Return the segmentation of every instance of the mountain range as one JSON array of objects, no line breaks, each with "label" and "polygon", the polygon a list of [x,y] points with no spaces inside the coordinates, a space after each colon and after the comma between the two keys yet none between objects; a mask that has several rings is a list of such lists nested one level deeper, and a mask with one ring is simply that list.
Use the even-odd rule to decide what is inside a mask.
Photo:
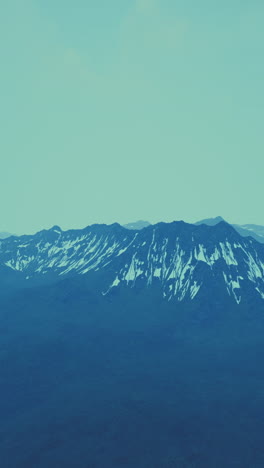
[{"label": "mountain range", "polygon": [[0,241],[0,275],[2,286],[6,285],[4,291],[57,283],[65,279],[72,279],[76,277],[85,277],[99,296],[117,295],[125,290],[144,291],[153,291],[167,301],[186,302],[195,301],[212,302],[217,301],[224,302],[264,304],[264,245],[252,237],[244,237],[232,226],[218,218],[214,220],[205,220],[195,225],[182,222],[160,223],[137,229],[126,228],[116,223],[109,225],[93,225],[81,230],[62,231],[58,225],[30,236],[9,237]]},{"label": "mountain range", "polygon": [[250,236],[244,237],[230,224],[218,218],[195,225],[181,221],[142,226],[132,222],[133,229],[116,224],[97,224],[78,230],[63,231],[58,225],[31,235],[13,236],[0,240],[0,435],[1,466],[11,468],[147,468],[244,468],[264,466],[263,440],[264,422],[263,366],[264,350],[264,244]]}]

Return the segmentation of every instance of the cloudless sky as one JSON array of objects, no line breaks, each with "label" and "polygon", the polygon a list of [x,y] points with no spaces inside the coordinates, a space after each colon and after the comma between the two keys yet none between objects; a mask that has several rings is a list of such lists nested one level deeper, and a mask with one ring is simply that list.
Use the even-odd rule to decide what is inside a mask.
[{"label": "cloudless sky", "polygon": [[0,231],[29,233],[58,224],[64,229],[82,227],[94,223],[127,222],[143,218],[153,222],[179,220],[193,222],[202,218],[220,215],[230,222],[264,224],[263,196],[264,166],[264,60],[264,2],[259,0],[138,0],[11,0],[0,5],[0,155],[1,169],[0,200],[1,206]]}]

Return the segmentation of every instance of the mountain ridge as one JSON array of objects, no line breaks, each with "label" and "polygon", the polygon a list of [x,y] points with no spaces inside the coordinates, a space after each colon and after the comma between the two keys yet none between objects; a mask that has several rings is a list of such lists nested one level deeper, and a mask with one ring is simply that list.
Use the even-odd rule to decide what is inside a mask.
[{"label": "mountain ridge", "polygon": [[[251,224],[240,225],[236,224],[228,223],[229,224],[234,227],[234,228],[241,236],[246,237],[251,237],[255,239],[257,241],[261,243],[264,243],[264,226],[257,225]],[[212,218],[204,219],[195,223],[195,225],[199,225],[204,224],[211,226],[213,226],[217,224],[222,221],[223,221],[227,222],[220,216],[216,216],[218,217]]]},{"label": "mountain ridge", "polygon": [[65,277],[73,277],[77,275],[87,275],[103,296],[125,288],[147,289],[154,286],[165,300],[192,301],[204,291],[211,295],[211,289],[218,295],[228,295],[237,303],[247,300],[247,296],[254,296],[256,301],[264,299],[264,246],[253,239],[241,237],[234,227],[223,221],[211,226],[205,224],[195,225],[178,220],[171,223],[158,223],[137,231],[129,230],[117,223],[109,225],[97,224],[78,230],[63,231],[57,226],[37,233],[32,236],[11,237],[0,242],[0,276],[7,277],[6,273],[1,274],[1,268],[9,273],[8,284],[12,286],[12,272],[15,281],[27,288],[35,284],[53,283]]}]

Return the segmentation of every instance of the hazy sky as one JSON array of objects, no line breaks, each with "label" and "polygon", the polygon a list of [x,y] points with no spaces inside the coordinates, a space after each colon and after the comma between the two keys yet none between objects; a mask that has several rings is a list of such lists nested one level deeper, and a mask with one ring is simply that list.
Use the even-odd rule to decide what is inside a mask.
[{"label": "hazy sky", "polygon": [[144,218],[151,222],[183,219],[190,222],[206,217],[221,215],[231,222],[264,224],[263,196],[264,164],[264,60],[264,4],[263,0],[99,0],[10,0],[1,2],[0,12],[0,113],[1,135],[0,142],[1,176],[0,192],[1,208],[0,229],[18,233],[31,232],[59,224],[63,229],[82,227],[95,222],[127,222]]}]

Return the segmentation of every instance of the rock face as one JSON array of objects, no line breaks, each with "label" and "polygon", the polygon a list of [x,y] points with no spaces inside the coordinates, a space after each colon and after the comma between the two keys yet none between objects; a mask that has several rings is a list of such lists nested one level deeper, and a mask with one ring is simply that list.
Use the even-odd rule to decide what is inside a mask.
[{"label": "rock face", "polygon": [[56,282],[63,279],[86,275],[96,291],[103,296],[126,289],[154,290],[167,301],[189,301],[215,299],[224,301],[229,300],[239,304],[248,300],[259,303],[264,301],[264,246],[251,238],[241,237],[233,227],[223,221],[211,226],[204,224],[194,225],[181,222],[161,223],[136,231],[126,229],[118,224],[106,225],[93,225],[82,230],[72,230],[63,232],[58,226],[40,232],[32,236],[11,237],[0,241],[0,279],[3,286],[8,277],[8,287],[19,284],[29,287],[37,282],[42,284]]}]

